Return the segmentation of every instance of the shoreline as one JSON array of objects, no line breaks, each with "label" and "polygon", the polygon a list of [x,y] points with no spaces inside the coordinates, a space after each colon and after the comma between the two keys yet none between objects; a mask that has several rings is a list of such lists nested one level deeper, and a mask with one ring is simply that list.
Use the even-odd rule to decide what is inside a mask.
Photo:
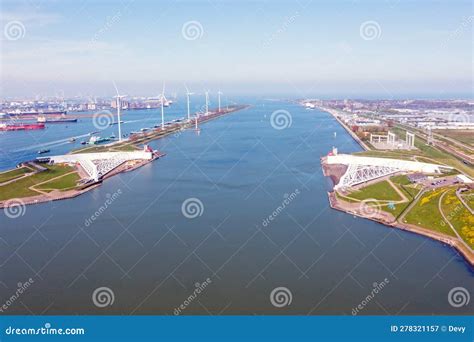
[{"label": "shoreline", "polygon": [[337,113],[335,110],[328,108],[318,106],[317,108],[332,115],[333,117],[349,134],[365,151],[367,151],[371,150],[351,129],[343,122],[338,118]]},{"label": "shoreline", "polygon": [[470,266],[474,268],[474,253],[470,250],[459,240],[446,235],[411,224],[398,222],[394,218],[392,221],[388,221],[383,218],[391,214],[385,213],[371,216],[369,215],[365,215],[359,211],[351,207],[358,207],[358,204],[346,203],[341,203],[337,198],[334,191],[330,192],[327,192],[330,206],[333,209],[365,219],[379,223],[390,228],[395,228],[435,240],[453,248],[465,259]]},{"label": "shoreline", "polygon": [[[463,242],[456,238],[431,230],[411,224],[400,222],[390,214],[382,211],[373,215],[365,214],[359,210],[359,203],[351,203],[343,201],[337,198],[336,193],[334,190],[327,192],[330,208],[365,219],[379,223],[387,227],[398,229],[432,239],[454,248],[473,269],[474,267],[474,252],[466,246]],[[365,151],[372,150],[353,133],[337,116],[335,110],[318,106],[317,108],[332,115],[336,120]],[[338,179],[337,175],[333,174],[328,171],[324,162],[324,157],[321,157],[321,164],[324,177],[330,177],[334,185],[338,183]]]},{"label": "shoreline", "polygon": [[[103,181],[120,173],[133,171],[154,161],[166,155],[167,154],[155,151],[152,158],[148,160],[141,160],[132,165],[125,163],[120,165],[102,177],[99,181],[88,184],[81,188],[63,191],[59,190],[54,190],[47,194],[41,194],[18,198],[13,198],[0,201],[0,209],[21,205],[23,206],[43,203],[74,198],[100,186]],[[141,138],[146,139],[146,143],[157,140],[184,129],[189,129],[193,127],[195,123],[191,122],[185,122],[181,125],[174,125],[170,127],[164,132],[156,136],[147,137],[145,133]],[[202,115],[198,120],[199,124],[208,122],[226,115],[249,107],[249,105],[240,105],[221,112],[214,112],[207,117]],[[87,147],[82,149],[70,151],[68,154],[72,154],[77,153],[82,150],[87,150]],[[139,138],[138,142],[127,141],[134,146],[142,142]],[[75,171],[79,174],[84,171],[80,167]],[[107,147],[114,147],[112,145]]]}]

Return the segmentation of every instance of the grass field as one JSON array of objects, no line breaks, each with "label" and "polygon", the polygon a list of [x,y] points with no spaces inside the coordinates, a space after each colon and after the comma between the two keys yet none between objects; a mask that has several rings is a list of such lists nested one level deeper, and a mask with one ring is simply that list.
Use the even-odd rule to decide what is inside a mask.
[{"label": "grass field", "polygon": [[[474,178],[474,169],[465,164],[461,161],[452,155],[436,148],[432,146],[426,145],[426,140],[422,139],[418,136],[416,136],[415,141],[415,146],[419,151],[405,151],[404,155],[408,154],[415,155],[423,156],[432,159],[430,162],[438,163],[448,165],[469,175]],[[404,139],[405,135],[405,129],[394,127],[390,130],[393,132],[400,138]]]},{"label": "grass field", "polygon": [[42,165],[48,169],[47,171],[40,172],[28,177],[23,178],[11,183],[6,185],[0,186],[0,200],[6,200],[14,198],[19,198],[37,195],[39,195],[39,193],[28,188],[34,185],[68,173],[74,170],[72,167],[64,165]]},{"label": "grass field", "polygon": [[470,191],[463,193],[461,195],[470,208],[474,210],[474,190],[470,190]]},{"label": "grass field", "polygon": [[474,248],[474,216],[468,210],[461,202],[457,197],[455,193],[456,189],[450,189],[445,195],[442,201],[442,207],[443,212],[449,221],[454,227],[458,233],[468,245],[472,248]]},{"label": "grass field", "polygon": [[33,171],[29,168],[25,167],[21,167],[12,170],[0,173],[0,183],[3,183],[17,178],[27,173]]},{"label": "grass field", "polygon": [[68,190],[74,188],[75,188],[77,183],[80,179],[79,175],[76,173],[71,173],[50,181],[42,184],[37,187],[36,188],[40,190],[48,191],[59,190]]},{"label": "grass field", "polygon": [[379,200],[395,201],[399,201],[402,199],[396,191],[390,184],[387,180],[372,184],[358,190],[352,192],[347,196],[355,199],[362,200],[371,198]]},{"label": "grass field", "polygon": [[411,183],[406,175],[398,175],[390,178],[390,179],[407,197],[407,198],[411,199],[415,198],[417,194],[421,191],[421,186],[414,184]]},{"label": "grass field", "polygon": [[446,189],[442,189],[426,192],[418,201],[413,208],[409,211],[405,217],[406,222],[445,234],[452,236],[456,236],[447,223],[445,222],[438,209],[438,205],[441,195]]},{"label": "grass field", "polygon": [[435,130],[434,132],[442,135],[456,140],[467,145],[474,146],[474,131],[472,130]]}]

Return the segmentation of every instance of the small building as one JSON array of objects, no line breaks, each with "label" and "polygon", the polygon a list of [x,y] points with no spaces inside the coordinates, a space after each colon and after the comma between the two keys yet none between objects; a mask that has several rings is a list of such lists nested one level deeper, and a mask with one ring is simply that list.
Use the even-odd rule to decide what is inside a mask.
[{"label": "small building", "polygon": [[456,180],[465,184],[470,184],[474,183],[474,181],[468,177],[463,174],[460,174],[456,176]]},{"label": "small building", "polygon": [[407,175],[408,178],[411,183],[415,183],[423,181],[427,179],[427,176],[422,173],[415,173]]}]

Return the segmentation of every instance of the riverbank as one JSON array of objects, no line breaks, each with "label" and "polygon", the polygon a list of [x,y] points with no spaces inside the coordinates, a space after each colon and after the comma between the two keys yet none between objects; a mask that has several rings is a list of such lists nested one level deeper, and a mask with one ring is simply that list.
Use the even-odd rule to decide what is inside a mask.
[{"label": "riverbank", "polygon": [[[132,171],[166,155],[158,151],[153,151],[151,159],[145,159],[129,160],[119,165],[104,175],[99,180],[93,181],[88,180],[88,174],[82,167],[81,163],[75,163],[69,174],[61,174],[55,177],[47,177],[47,174],[42,174],[37,180],[29,179],[24,185],[20,186],[15,179],[0,186],[0,191],[10,192],[13,195],[0,201],[0,208],[29,205],[72,198],[76,197],[99,186],[103,181],[120,173]],[[151,141],[162,138],[185,129],[189,129],[217,118],[248,107],[247,105],[228,107],[220,111],[212,111],[207,115],[202,115],[191,121],[184,121],[167,124],[164,129],[158,128],[150,132],[146,132],[138,134],[127,140],[110,144],[87,147],[77,150],[72,151],[68,154],[86,153],[117,152],[122,152],[132,150],[139,150],[139,145],[144,145]],[[59,181],[70,174],[77,178],[76,185],[65,189],[58,185],[58,188],[48,189],[46,192],[37,187],[47,183],[50,184],[54,181]],[[26,177],[18,177],[19,180],[25,180]],[[44,172],[48,173],[51,170],[45,169]]]},{"label": "riverbank", "polygon": [[[100,186],[104,180],[123,172],[129,172],[137,169],[155,160],[165,156],[165,154],[160,152],[155,152],[152,158],[153,159],[136,161],[132,164],[127,162],[119,166],[104,176],[100,181],[88,183],[75,189],[67,190],[55,190],[48,192],[42,192],[38,195],[10,199],[8,200],[0,201],[0,209],[21,205],[30,205],[73,198],[83,194]],[[80,175],[85,175],[86,173],[78,163],[77,163],[75,172]]]},{"label": "riverbank", "polygon": [[443,243],[457,250],[473,268],[474,266],[474,253],[469,249],[462,242],[455,238],[430,230],[411,224],[399,222],[390,214],[382,211],[378,212],[365,213],[360,203],[351,203],[340,201],[337,197],[334,191],[328,193],[329,204],[331,208],[337,210],[359,217],[377,222],[391,228],[396,228],[416,234],[424,236]]},{"label": "riverbank", "polygon": [[317,108],[332,115],[336,120],[349,134],[362,148],[366,151],[370,150],[369,146],[362,141],[339,117],[339,113],[336,110],[319,106]]}]

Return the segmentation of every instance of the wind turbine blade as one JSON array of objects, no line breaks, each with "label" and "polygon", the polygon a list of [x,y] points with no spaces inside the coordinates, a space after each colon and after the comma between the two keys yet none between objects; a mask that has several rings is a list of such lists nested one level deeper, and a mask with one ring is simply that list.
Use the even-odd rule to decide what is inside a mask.
[{"label": "wind turbine blade", "polygon": [[119,96],[119,92],[115,82],[113,79],[112,82],[117,94],[117,96]]},{"label": "wind turbine blade", "polygon": [[163,82],[163,86],[162,93],[164,97],[165,87],[165,82]]},{"label": "wind turbine blade", "polygon": [[190,94],[189,90],[186,85],[187,84],[184,84],[187,94]]}]

